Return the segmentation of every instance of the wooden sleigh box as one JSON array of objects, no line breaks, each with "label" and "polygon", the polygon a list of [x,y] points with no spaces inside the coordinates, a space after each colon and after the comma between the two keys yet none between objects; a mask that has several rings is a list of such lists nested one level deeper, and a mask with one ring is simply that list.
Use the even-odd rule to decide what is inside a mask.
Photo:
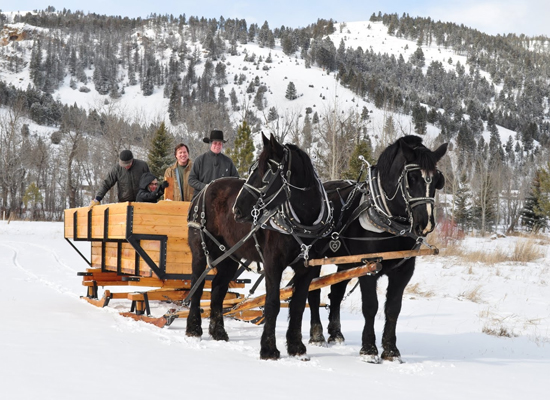
[{"label": "wooden sleigh box", "polygon": [[191,279],[191,253],[187,239],[188,232],[187,221],[189,202],[161,201],[157,203],[144,203],[130,202],[99,205],[92,208],[85,207],[66,209],[64,216],[64,238],[76,241],[90,241],[92,245],[91,252],[91,267],[120,274],[155,278],[163,280],[182,279]]}]

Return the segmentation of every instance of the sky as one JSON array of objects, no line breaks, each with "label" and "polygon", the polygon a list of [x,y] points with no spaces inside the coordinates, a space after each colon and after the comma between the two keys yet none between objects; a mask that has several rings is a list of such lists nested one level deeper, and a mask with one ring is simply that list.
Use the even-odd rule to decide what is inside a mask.
[{"label": "sky", "polygon": [[[279,361],[263,361],[258,358],[262,327],[230,319],[224,320],[230,342],[214,342],[207,333],[208,321],[202,321],[205,333],[200,341],[185,336],[186,319],[178,319],[164,329],[118,315],[130,309],[130,300],[112,300],[106,308],[96,308],[80,298],[86,291],[77,272],[84,272],[88,266],[64,239],[62,222],[8,222],[0,219],[0,304],[3,320],[0,324],[0,398],[14,400],[54,399],[61,400],[131,399],[184,398],[221,398],[229,400],[322,399],[334,398],[354,400],[371,398],[418,400],[432,399],[461,400],[499,399],[506,400],[547,398],[550,369],[550,256],[528,263],[507,262],[490,265],[470,263],[444,255],[420,258],[405,298],[397,330],[397,341],[404,363],[367,364],[359,356],[363,323],[359,289],[344,301],[342,308],[342,331],[347,340],[342,346],[318,347],[309,345],[309,310],[304,317],[302,331],[311,361],[306,362],[289,358],[284,345],[288,309],[282,308],[277,324],[277,341],[282,357]],[[461,244],[466,250],[511,251],[522,237],[496,238],[468,238]],[[173,304],[151,301],[151,314],[158,318]],[[379,349],[384,319],[379,313],[375,323]],[[87,258],[90,254],[90,242],[73,242]],[[382,277],[378,294],[382,311],[387,280]],[[483,333],[483,329],[509,332],[513,337],[496,336]],[[106,287],[112,291],[142,291],[140,287]],[[549,239],[539,236],[540,249],[546,254]],[[321,309],[326,338],[327,310]],[[256,293],[260,295],[264,290],[261,284]]]},{"label": "sky", "polygon": [[514,33],[530,36],[543,35],[550,36],[550,29],[547,18],[550,13],[550,1],[546,0],[418,0],[414,1],[406,0],[318,0],[314,2],[301,0],[279,0],[275,1],[257,0],[237,0],[233,1],[221,0],[167,0],[160,2],[137,0],[96,0],[92,2],[79,0],[22,0],[4,4],[1,11],[27,11],[46,8],[48,3],[58,10],[66,9],[103,14],[133,17],[145,17],[151,13],[193,16],[212,18],[245,18],[248,24],[255,23],[261,26],[266,20],[272,29],[283,25],[292,28],[304,27],[317,21],[318,18],[331,19],[342,22],[367,21],[373,13],[396,13],[400,16],[406,12],[412,17],[431,17],[434,21],[453,22],[467,26],[492,35]]}]

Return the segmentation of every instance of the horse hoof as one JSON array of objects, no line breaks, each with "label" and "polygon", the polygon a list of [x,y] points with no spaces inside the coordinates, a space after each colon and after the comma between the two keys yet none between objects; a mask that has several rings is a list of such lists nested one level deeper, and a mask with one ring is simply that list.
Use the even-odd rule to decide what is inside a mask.
[{"label": "horse hoof", "polygon": [[260,359],[265,360],[278,360],[280,357],[280,352],[276,349],[273,351],[267,351],[261,350],[260,355]]},{"label": "horse hoof", "polygon": [[400,356],[395,356],[393,357],[389,357],[383,358],[384,363],[385,362],[388,362],[398,364],[403,364],[404,362],[401,358]]},{"label": "horse hoof", "polygon": [[394,350],[396,351],[383,351],[381,356],[382,360],[389,362],[396,363],[403,363],[400,354],[398,350]]},{"label": "horse hoof", "polygon": [[319,347],[328,347],[328,345],[324,337],[321,339],[315,339],[311,338],[308,343],[308,344]]},{"label": "horse hoof", "polygon": [[381,359],[376,355],[362,354],[360,355],[361,361],[373,364],[379,364],[381,363]]},{"label": "horse hoof", "polygon": [[217,341],[224,341],[228,342],[229,340],[228,336],[226,332],[222,332],[220,333],[210,333],[212,338]]},{"label": "horse hoof", "polygon": [[338,345],[346,343],[345,342],[345,337],[344,339],[343,335],[336,335],[334,336],[330,336],[328,340],[328,343],[332,345]]},{"label": "horse hoof", "polygon": [[186,332],[186,336],[191,337],[199,338],[202,336],[202,332],[203,333],[201,328],[197,328],[199,329],[187,329]]},{"label": "horse hoof", "polygon": [[306,354],[301,354],[303,355],[296,355],[290,357],[292,358],[301,361],[310,361],[310,357]]}]

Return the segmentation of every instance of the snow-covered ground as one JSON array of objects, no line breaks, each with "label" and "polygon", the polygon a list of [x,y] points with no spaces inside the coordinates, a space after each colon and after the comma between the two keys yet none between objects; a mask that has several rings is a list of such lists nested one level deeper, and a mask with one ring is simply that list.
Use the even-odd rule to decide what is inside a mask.
[{"label": "snow-covered ground", "polygon": [[[467,263],[456,258],[440,256],[420,258],[406,297],[398,326],[398,343],[404,363],[366,364],[359,359],[363,323],[360,311],[360,295],[357,290],[344,303],[342,323],[346,344],[324,348],[308,346],[309,363],[288,358],[284,346],[287,310],[283,308],[278,322],[277,339],[283,358],[278,361],[260,361],[259,343],[262,327],[227,319],[226,325],[231,342],[215,342],[205,334],[201,341],[186,338],[184,318],[163,329],[119,316],[119,311],[128,311],[129,303],[113,302],[105,309],[96,308],[79,298],[86,292],[76,272],[85,270],[86,264],[63,238],[63,224],[55,222],[0,222],[0,306],[4,314],[0,326],[0,399],[144,399],[177,397],[243,399],[351,398],[420,399],[539,399],[547,396],[550,367],[550,256],[531,263],[503,263],[491,265]],[[511,237],[498,239],[466,239],[462,245],[469,249],[511,251],[520,238]],[[512,337],[488,335],[483,330],[507,331]],[[379,315],[375,326],[379,341],[382,333],[383,320]],[[77,241],[76,246],[89,255],[89,243]],[[308,339],[309,329],[306,314],[302,334]],[[153,315],[163,314],[160,306],[152,306]],[[382,307],[385,278],[379,291]],[[542,253],[546,255],[545,241],[539,241]]]}]

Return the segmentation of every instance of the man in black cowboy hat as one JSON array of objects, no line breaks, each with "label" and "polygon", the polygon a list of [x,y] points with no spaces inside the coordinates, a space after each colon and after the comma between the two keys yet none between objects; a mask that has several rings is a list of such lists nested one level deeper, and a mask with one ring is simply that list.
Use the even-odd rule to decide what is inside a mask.
[{"label": "man in black cowboy hat", "polygon": [[222,153],[223,145],[226,141],[223,136],[223,132],[219,130],[212,130],[209,138],[202,139],[206,143],[210,143],[210,150],[196,158],[189,176],[188,182],[194,189],[194,197],[209,183],[213,180],[223,177],[240,177],[231,159]]}]

